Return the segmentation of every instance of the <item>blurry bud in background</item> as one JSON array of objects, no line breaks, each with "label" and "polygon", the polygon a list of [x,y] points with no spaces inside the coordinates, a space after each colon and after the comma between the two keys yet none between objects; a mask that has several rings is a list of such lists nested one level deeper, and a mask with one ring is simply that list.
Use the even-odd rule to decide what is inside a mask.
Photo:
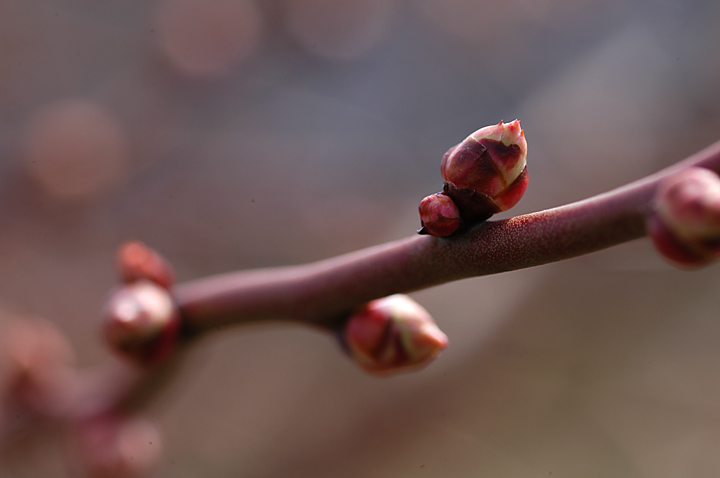
[{"label": "blurry bud in background", "polygon": [[48,193],[57,198],[82,200],[103,192],[115,185],[121,180],[128,161],[129,144],[121,125],[115,117],[99,104],[84,99],[66,99],[48,105],[34,113],[25,127],[22,146],[25,168],[33,179]]},{"label": "blurry bud in background", "polygon": [[347,60],[359,58],[368,53],[371,49],[380,44],[390,30],[394,4],[394,0],[286,0],[286,17],[289,31],[302,46],[310,53],[333,60]]},{"label": "blurry bud in background", "polygon": [[169,357],[177,345],[180,325],[179,312],[167,289],[144,279],[122,286],[114,292],[106,304],[102,320],[102,335],[108,346],[120,356],[140,366],[149,366],[157,364]]},{"label": "blurry bud in background", "polygon": [[216,78],[230,73],[234,67],[251,57],[257,49],[263,28],[263,22],[256,3],[251,0],[165,0],[160,3],[157,20],[159,49],[180,72],[192,77]]},{"label": "blurry bud in background", "polygon": [[150,476],[156,469],[162,455],[161,434],[156,424],[148,419],[133,417],[125,417],[113,415],[102,415],[79,422],[73,431],[68,466],[75,476],[86,478],[138,478]]},{"label": "blurry bud in background", "polygon": [[162,256],[139,241],[128,241],[119,248],[117,256],[117,268],[122,282],[129,283],[143,279],[153,282],[164,288],[168,288],[172,286],[174,282],[174,272],[172,267]]},{"label": "blurry bud in background", "polygon": [[527,188],[528,178],[526,165],[527,145],[523,131],[518,120],[508,123],[502,123],[482,128],[473,133],[462,142],[448,151],[443,157],[441,165],[441,173],[445,182],[444,191],[455,202],[463,219],[471,221],[478,221],[486,219],[494,214],[511,208],[519,201]]},{"label": "blurry bud in background", "polygon": [[460,216],[459,211],[453,200],[448,196],[442,193],[437,193],[426,197],[422,200],[419,206],[419,210],[422,228],[419,232],[442,237],[451,235],[457,230],[460,224]]},{"label": "blurry bud in background", "polygon": [[428,312],[408,296],[402,295],[393,295],[380,299],[374,300],[355,311],[345,324],[343,339],[351,357],[360,367],[372,373],[385,374],[410,371],[424,367],[434,360],[447,345],[448,341],[446,336],[438,327]]},{"label": "blurry bud in background", "polygon": [[655,209],[649,220],[649,234],[657,250],[667,259],[679,266],[688,268],[703,266],[720,257],[720,179],[717,174],[704,168],[692,167],[679,172],[661,182],[656,193],[655,202]]},{"label": "blurry bud in background", "polygon": [[36,319],[13,320],[4,324],[0,330],[0,366],[2,386],[0,388],[11,400],[45,416],[53,416],[59,412],[58,407],[64,406],[63,394],[70,380],[74,378],[73,364],[74,354],[70,345],[60,332],[49,322]]}]

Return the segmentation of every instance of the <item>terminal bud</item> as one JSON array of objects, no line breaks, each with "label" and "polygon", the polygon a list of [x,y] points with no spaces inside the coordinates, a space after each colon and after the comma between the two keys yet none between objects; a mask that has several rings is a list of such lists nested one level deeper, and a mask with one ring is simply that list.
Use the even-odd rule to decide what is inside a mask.
[{"label": "terminal bud", "polygon": [[689,268],[703,266],[720,257],[720,179],[717,174],[707,169],[696,167],[692,167],[681,171],[664,180],[659,186],[655,198],[654,211],[649,220],[648,228],[650,237],[657,250],[667,259],[679,266]]},{"label": "terminal bud", "polygon": [[509,123],[502,123],[482,128],[474,132],[458,145],[452,148],[444,155],[441,165],[441,173],[445,182],[444,193],[451,197],[457,206],[463,219],[470,221],[482,221],[497,213],[513,207],[521,198],[527,188],[528,176],[526,165],[527,151],[527,143],[519,121],[515,120]]},{"label": "terminal bud", "polygon": [[434,360],[447,345],[448,340],[427,311],[406,295],[393,295],[372,301],[355,311],[345,325],[342,337],[351,357],[365,370],[377,374],[387,374],[408,371],[424,367]]}]

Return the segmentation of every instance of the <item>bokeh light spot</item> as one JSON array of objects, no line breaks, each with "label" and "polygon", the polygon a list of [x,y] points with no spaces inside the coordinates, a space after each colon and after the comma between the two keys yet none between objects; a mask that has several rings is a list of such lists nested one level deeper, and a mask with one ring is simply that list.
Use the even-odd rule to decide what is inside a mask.
[{"label": "bokeh light spot", "polygon": [[360,57],[379,44],[389,31],[393,12],[393,0],[289,0],[287,4],[287,14],[288,28],[299,43],[309,51],[320,56],[336,60],[346,60]]},{"label": "bokeh light spot", "polygon": [[157,21],[158,25],[160,48],[169,60],[181,71],[189,76],[200,77],[217,77],[225,75],[235,66],[250,57],[256,51],[262,31],[262,19],[255,3],[247,0],[167,0],[161,5]]},{"label": "bokeh light spot", "polygon": [[127,164],[129,145],[123,130],[116,118],[99,104],[84,99],[66,99],[43,107],[32,115],[24,131],[23,148],[26,169],[42,188],[55,197],[67,199],[84,199],[104,191],[119,181]]}]

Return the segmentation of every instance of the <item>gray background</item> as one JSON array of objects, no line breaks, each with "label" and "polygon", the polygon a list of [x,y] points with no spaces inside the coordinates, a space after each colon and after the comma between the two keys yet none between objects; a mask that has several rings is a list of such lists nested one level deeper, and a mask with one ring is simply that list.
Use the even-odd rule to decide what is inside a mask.
[{"label": "gray background", "polygon": [[[720,3],[713,0],[516,0],[501,2],[459,0],[326,0],[245,2],[240,0],[74,1],[2,0],[0,4],[0,308],[5,319],[39,315],[53,322],[74,344],[82,367],[113,360],[98,339],[97,316],[105,294],[114,285],[113,251],[125,239],[140,238],[172,259],[182,280],[238,269],[304,263],[413,234],[418,225],[417,202],[440,188],[439,161],[446,149],[483,125],[520,118],[528,139],[530,186],[513,214],[543,209],[603,192],[670,164],[720,138]],[[160,477],[393,477],[717,477],[720,472],[720,365],[717,265],[696,273],[676,271],[656,256],[646,239],[564,263],[450,284],[413,295],[429,309],[450,339],[450,346],[437,362],[418,374],[382,379],[366,376],[342,356],[332,339],[314,330],[285,324],[234,329],[201,343],[184,375],[151,408],[165,428],[167,453]],[[2,477],[57,477],[60,445],[50,438],[20,447],[0,468]]]}]

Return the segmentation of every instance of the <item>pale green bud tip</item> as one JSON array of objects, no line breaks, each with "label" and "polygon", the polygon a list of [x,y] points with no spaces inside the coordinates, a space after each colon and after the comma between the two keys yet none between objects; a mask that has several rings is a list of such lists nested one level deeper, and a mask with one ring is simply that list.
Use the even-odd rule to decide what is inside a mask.
[{"label": "pale green bud tip", "polygon": [[523,150],[527,151],[527,144],[519,120],[516,119],[508,123],[504,123],[501,121],[496,125],[492,125],[481,128],[469,136],[478,141],[482,139],[490,139],[502,142],[504,145],[509,146],[516,143]]}]

